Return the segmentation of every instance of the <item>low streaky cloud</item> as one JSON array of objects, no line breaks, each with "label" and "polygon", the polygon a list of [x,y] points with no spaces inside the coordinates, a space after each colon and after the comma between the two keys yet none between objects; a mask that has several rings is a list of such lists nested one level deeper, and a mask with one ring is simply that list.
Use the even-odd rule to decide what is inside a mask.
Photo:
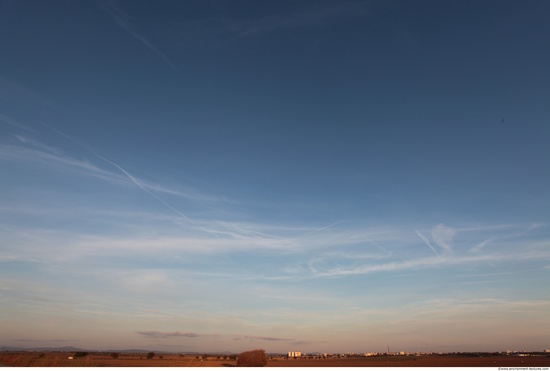
[{"label": "low streaky cloud", "polygon": [[210,335],[203,335],[191,332],[171,332],[151,331],[138,331],[137,333],[148,338],[160,338],[162,339],[176,337],[183,337],[194,338],[204,336],[212,336]]},{"label": "low streaky cloud", "polygon": [[428,247],[430,247],[433,252],[439,257],[440,257],[440,255],[436,250],[430,243],[428,239],[424,236],[417,230],[415,229],[416,234],[425,242]]},{"label": "low streaky cloud", "polygon": [[294,341],[290,343],[293,345],[297,345],[295,346],[302,345],[307,345],[316,343],[312,341],[297,340],[299,341]]},{"label": "low streaky cloud", "polygon": [[238,337],[244,339],[253,340],[272,341],[291,341],[296,339],[286,338],[271,337],[265,336],[258,336],[240,335],[235,335]]},{"label": "low streaky cloud", "polygon": [[138,40],[150,50],[162,59],[177,73],[181,76],[181,73],[169,57],[158,49],[146,38],[135,30],[129,20],[131,17],[118,7],[115,1],[105,1],[98,3],[100,7],[106,11],[119,27],[132,36]]},{"label": "low streaky cloud", "polygon": [[440,224],[432,229],[432,237],[434,242],[440,247],[445,250],[446,253],[451,254],[453,253],[453,249],[451,245],[451,242],[456,233],[456,231],[452,228],[448,227],[443,224]]},{"label": "low streaky cloud", "polygon": [[42,343],[57,342],[72,342],[76,340],[74,339],[11,339],[11,340],[23,342],[38,342]]}]

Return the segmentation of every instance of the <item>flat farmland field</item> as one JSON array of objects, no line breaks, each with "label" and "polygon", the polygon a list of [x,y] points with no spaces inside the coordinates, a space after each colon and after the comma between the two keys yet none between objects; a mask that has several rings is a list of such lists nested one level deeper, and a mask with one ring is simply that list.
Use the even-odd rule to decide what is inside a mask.
[{"label": "flat farmland field", "polygon": [[[495,356],[469,357],[448,355],[444,356],[390,356],[330,359],[297,359],[275,358],[269,360],[266,367],[550,367],[550,357],[544,356]],[[133,354],[121,354],[115,359],[107,354],[91,354],[82,358],[69,359],[73,353],[43,352],[7,352],[0,354],[0,364],[22,367],[232,367],[236,366],[236,360],[227,360],[209,357],[205,360],[197,359],[197,356],[170,354],[157,355],[152,359],[147,359],[145,355]]]},{"label": "flat farmland field", "polygon": [[74,353],[42,352],[7,352],[3,354],[0,352],[0,363],[8,366],[25,367],[225,367],[236,366],[236,360],[223,360],[212,357],[203,361],[193,356],[181,356],[174,354],[162,354],[162,358],[158,355],[151,359],[147,359],[146,355],[132,354],[119,354],[118,358],[114,359],[108,354],[90,354],[86,357],[70,359]]},{"label": "flat farmland field", "polygon": [[515,356],[466,357],[454,356],[410,356],[394,357],[390,356],[386,357],[380,357],[345,358],[337,359],[280,359],[268,361],[268,367],[550,367],[550,357],[540,356],[521,357]]}]

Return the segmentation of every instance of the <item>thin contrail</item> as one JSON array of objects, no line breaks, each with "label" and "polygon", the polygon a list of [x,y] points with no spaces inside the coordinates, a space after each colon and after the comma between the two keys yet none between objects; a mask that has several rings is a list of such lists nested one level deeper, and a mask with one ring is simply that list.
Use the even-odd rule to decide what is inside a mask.
[{"label": "thin contrail", "polygon": [[320,232],[338,224],[342,223],[342,221],[338,221],[331,224],[317,229],[306,233],[299,237],[304,237],[312,234]]},{"label": "thin contrail", "polygon": [[415,229],[415,231],[420,238],[427,244],[438,257],[440,257],[440,255],[430,243],[428,239],[422,235],[419,231]]},{"label": "thin contrail", "polygon": [[388,250],[387,250],[378,244],[371,240],[372,239],[367,238],[368,243],[369,242],[378,248],[382,251],[386,253],[388,253]]},{"label": "thin contrail", "polygon": [[28,127],[9,117],[5,115],[0,113],[0,121],[15,127],[21,129],[28,131],[34,131],[34,130]]},{"label": "thin contrail", "polygon": [[143,36],[137,32],[123,19],[119,16],[116,12],[126,15],[122,10],[115,6],[111,5],[107,5],[102,2],[99,2],[99,6],[105,10],[115,22],[119,26],[125,31],[140,41],[144,45],[149,49],[160,57],[176,72],[181,76],[181,73],[169,57],[158,49],[153,45]]},{"label": "thin contrail", "polygon": [[184,218],[188,221],[193,222],[193,220],[169,204],[161,198],[152,192],[144,185],[127,171],[123,168],[117,164],[98,154],[86,145],[83,144],[62,132],[56,129],[49,126],[42,122],[39,123],[44,126],[64,137],[83,148],[96,157],[115,167],[119,170],[125,175],[136,185],[151,196],[176,213]]},{"label": "thin contrail", "polygon": [[119,165],[89,150],[92,154],[99,158],[115,167],[125,174],[129,179],[143,190],[172,210],[189,221],[193,221],[184,214],[167,203],[162,199],[147,189],[145,186]]}]

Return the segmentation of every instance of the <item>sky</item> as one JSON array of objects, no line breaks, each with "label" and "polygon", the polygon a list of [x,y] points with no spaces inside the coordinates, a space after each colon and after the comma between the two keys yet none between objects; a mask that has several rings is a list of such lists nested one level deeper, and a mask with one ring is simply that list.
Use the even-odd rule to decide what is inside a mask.
[{"label": "sky", "polygon": [[175,352],[237,352],[259,348],[272,352],[315,352],[464,351],[542,350],[550,348],[550,95],[550,1],[267,0],[263,1],[88,0],[82,1],[0,0],[0,347],[78,347],[88,349],[144,349]]}]

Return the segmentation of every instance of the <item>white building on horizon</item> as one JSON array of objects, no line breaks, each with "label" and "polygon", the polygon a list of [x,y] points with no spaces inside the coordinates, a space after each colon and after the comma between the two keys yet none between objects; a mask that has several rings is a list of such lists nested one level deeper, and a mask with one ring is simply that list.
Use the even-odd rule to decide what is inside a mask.
[{"label": "white building on horizon", "polygon": [[289,351],[288,354],[288,358],[300,358],[301,356],[301,352],[299,351]]}]

